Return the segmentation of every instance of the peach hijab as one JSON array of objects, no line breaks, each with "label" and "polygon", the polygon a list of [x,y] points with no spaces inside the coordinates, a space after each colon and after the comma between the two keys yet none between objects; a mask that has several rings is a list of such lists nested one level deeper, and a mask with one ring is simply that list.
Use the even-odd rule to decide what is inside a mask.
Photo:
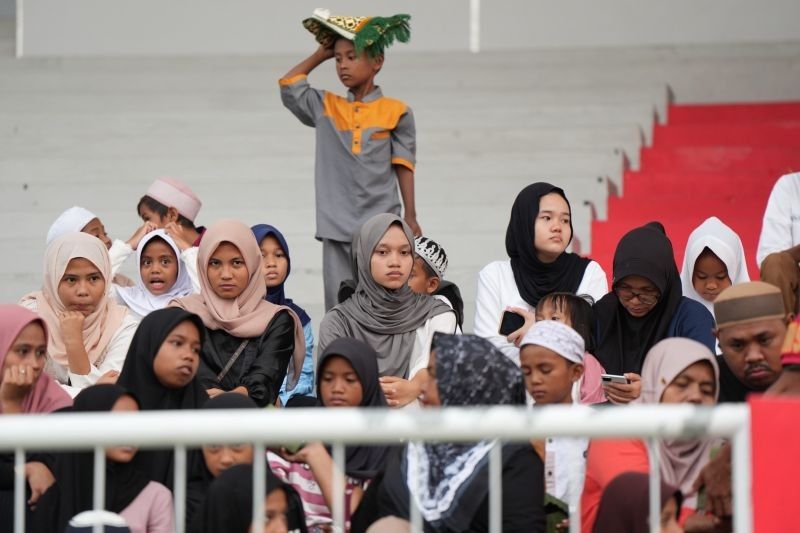
[{"label": "peach hijab", "polygon": [[94,365],[103,358],[107,348],[126,316],[127,308],[118,304],[110,297],[111,283],[111,264],[106,247],[99,239],[89,234],[78,232],[71,232],[62,235],[51,242],[46,248],[44,264],[44,278],[42,290],[25,295],[19,303],[32,300],[36,302],[36,311],[42,318],[47,326],[48,336],[48,356],[55,362],[63,366],[68,365],[66,348],[60,325],[59,316],[68,310],[58,296],[58,287],[70,261],[77,258],[84,258],[96,266],[104,279],[106,286],[105,295],[98,304],[94,312],[85,318],[83,329],[83,340],[90,364]]},{"label": "peach hijab", "polygon": [[[276,305],[265,300],[266,288],[261,269],[262,258],[260,249],[250,228],[240,221],[225,218],[216,222],[208,228],[204,234],[198,251],[197,268],[201,289],[200,293],[171,301],[170,305],[180,307],[199,316],[209,330],[223,330],[232,336],[244,339],[262,336],[272,320],[279,311],[286,310],[291,314],[295,323],[295,340],[292,370],[288,383],[291,391],[299,377],[305,356],[305,343],[304,334],[298,317],[289,307]],[[212,290],[207,273],[208,262],[219,246],[225,242],[230,243],[237,247],[242,255],[249,274],[248,285],[239,297],[233,300],[221,298]]]}]

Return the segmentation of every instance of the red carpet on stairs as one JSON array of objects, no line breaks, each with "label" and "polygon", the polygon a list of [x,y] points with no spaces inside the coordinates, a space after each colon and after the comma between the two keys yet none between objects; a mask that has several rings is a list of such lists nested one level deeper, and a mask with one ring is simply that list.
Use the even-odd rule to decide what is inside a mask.
[{"label": "red carpet on stairs", "polygon": [[622,196],[609,198],[608,221],[594,221],[592,225],[592,258],[598,261],[611,279],[614,250],[620,238],[629,230],[650,221],[657,220],[664,225],[673,244],[677,265],[681,268],[687,239],[692,230],[708,217],[716,216],[738,233],[743,242],[751,278],[757,279],[758,273],[755,256],[765,207],[773,185],[782,174],[800,171],[800,102],[785,103],[705,105],[670,105],[668,124],[655,126],[653,147],[642,148],[640,171],[626,171],[623,177]]}]

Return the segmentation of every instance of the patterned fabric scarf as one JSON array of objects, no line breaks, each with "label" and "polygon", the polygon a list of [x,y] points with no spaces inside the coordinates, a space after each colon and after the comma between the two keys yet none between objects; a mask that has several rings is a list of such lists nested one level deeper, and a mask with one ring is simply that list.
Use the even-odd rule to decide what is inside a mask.
[{"label": "patterned fabric scarf", "polygon": [[[406,482],[427,523],[445,525],[452,530],[464,530],[478,506],[488,492],[488,477],[484,475],[488,454],[495,441],[484,440],[477,443],[441,443],[409,444],[406,456]],[[473,335],[452,335],[437,333],[433,336],[432,351],[436,360],[436,379],[442,406],[524,405],[525,391],[522,373],[516,365],[497,351],[489,341]]]}]

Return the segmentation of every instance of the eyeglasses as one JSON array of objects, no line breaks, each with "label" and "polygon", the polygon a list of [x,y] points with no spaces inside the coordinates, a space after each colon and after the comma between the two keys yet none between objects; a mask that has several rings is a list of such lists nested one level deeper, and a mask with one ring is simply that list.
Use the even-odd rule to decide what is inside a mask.
[{"label": "eyeglasses", "polygon": [[661,294],[656,291],[637,292],[627,287],[615,287],[614,290],[617,295],[621,300],[628,301],[638,298],[641,303],[645,305],[652,305],[658,302]]}]

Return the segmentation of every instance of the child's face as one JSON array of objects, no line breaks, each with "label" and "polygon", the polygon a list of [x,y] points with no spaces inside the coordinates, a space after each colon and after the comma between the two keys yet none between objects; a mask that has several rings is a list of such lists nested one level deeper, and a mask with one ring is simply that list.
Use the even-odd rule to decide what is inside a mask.
[{"label": "child's face", "polygon": [[359,407],[363,398],[363,389],[357,374],[350,363],[345,358],[338,356],[333,356],[327,359],[321,373],[319,388],[322,401],[326,407]]},{"label": "child's face", "polygon": [[287,516],[288,510],[288,502],[286,492],[282,489],[277,489],[270,492],[265,499],[265,514],[266,519],[263,532],[266,533],[288,533],[288,520]]},{"label": "child's face", "polygon": [[[132,446],[119,446],[105,449],[106,458],[117,463],[129,463],[134,457],[137,452],[137,448]],[[115,403],[111,410],[113,412],[133,412],[140,411],[137,402],[129,395],[122,395]]]},{"label": "child's face", "polygon": [[423,258],[416,257],[414,261],[408,284],[412,291],[419,294],[433,294],[438,290],[440,283],[440,279],[435,276],[428,276]]},{"label": "child's face", "polygon": [[725,263],[718,258],[713,252],[705,251],[698,258],[695,263],[692,278],[692,283],[696,292],[703,298],[710,302],[714,302],[719,294],[725,289],[731,286],[732,283]]},{"label": "child's face", "polygon": [[152,210],[148,207],[143,204],[139,206],[139,214],[142,219],[144,223],[150,222],[158,228],[162,228],[167,224],[167,220],[156,212]]},{"label": "child's face", "polygon": [[70,311],[79,311],[86,317],[92,314],[105,295],[106,283],[98,268],[91,262],[84,258],[73,258],[69,262],[65,271],[59,283],[57,291],[62,304]]},{"label": "child's face", "polygon": [[556,309],[551,299],[543,303],[542,302],[536,307],[535,312],[536,321],[547,320],[552,320],[563,323],[568,326],[572,326],[570,318],[563,309]]},{"label": "child's face", "polygon": [[174,328],[163,342],[154,360],[153,365],[154,372],[158,380],[164,387],[172,389],[180,389],[189,384],[195,376],[198,370],[201,347],[199,331],[192,321],[184,321]]},{"label": "child's face", "polygon": [[556,193],[551,193],[541,197],[539,211],[534,226],[534,246],[539,260],[546,263],[554,262],[566,249],[571,239],[571,232],[570,223],[571,217],[568,204],[563,197]]},{"label": "child's face", "polygon": [[399,289],[408,282],[414,262],[412,246],[402,229],[396,225],[392,225],[387,231],[374,249],[370,263],[370,270],[375,282],[387,289],[392,290]]},{"label": "child's face", "polygon": [[520,351],[520,360],[527,391],[535,401],[539,405],[572,403],[571,394],[573,383],[579,380],[583,373],[583,365],[571,363],[553,351],[537,345],[526,345]]},{"label": "child's face", "polygon": [[81,232],[86,233],[92,235],[96,237],[102,241],[106,247],[110,249],[112,243],[111,239],[107,235],[103,225],[98,218],[94,218],[86,225],[82,228]]},{"label": "child's face", "polygon": [[212,475],[216,478],[224,471],[233,466],[240,464],[253,464],[253,446],[249,444],[230,444],[228,445],[213,445],[203,446],[203,454],[206,466]]},{"label": "child's face", "polygon": [[0,369],[0,383],[2,383],[4,372],[13,366],[22,365],[27,365],[34,374],[33,379],[33,383],[37,382],[44,368],[47,355],[47,341],[43,327],[38,321],[34,321],[23,328],[12,344],[3,361],[3,365]]},{"label": "child's face", "polygon": [[715,395],[716,389],[716,379],[711,365],[705,361],[699,361],[684,369],[665,389],[659,402],[664,403],[690,403],[698,405],[712,405],[716,403]]},{"label": "child's face", "polygon": [[145,286],[150,293],[157,295],[165,294],[174,286],[178,275],[178,259],[172,249],[163,239],[155,238],[147,243],[141,254],[140,275]]},{"label": "child's face", "polygon": [[371,80],[377,74],[381,67],[383,62],[383,57],[371,58],[363,50],[360,55],[356,55],[353,42],[346,39],[338,39],[335,44],[334,49],[334,56],[336,63],[336,71],[339,78],[345,87],[352,89],[358,88]]},{"label": "child's face", "polygon": [[277,287],[284,283],[287,277],[289,264],[288,259],[278,240],[273,235],[269,235],[262,240],[260,246],[262,257],[262,268],[267,288]]},{"label": "child's face", "polygon": [[239,249],[231,243],[223,242],[214,252],[208,262],[207,275],[212,291],[222,299],[235,299],[244,292],[249,280],[249,272],[246,266],[245,261]]}]

